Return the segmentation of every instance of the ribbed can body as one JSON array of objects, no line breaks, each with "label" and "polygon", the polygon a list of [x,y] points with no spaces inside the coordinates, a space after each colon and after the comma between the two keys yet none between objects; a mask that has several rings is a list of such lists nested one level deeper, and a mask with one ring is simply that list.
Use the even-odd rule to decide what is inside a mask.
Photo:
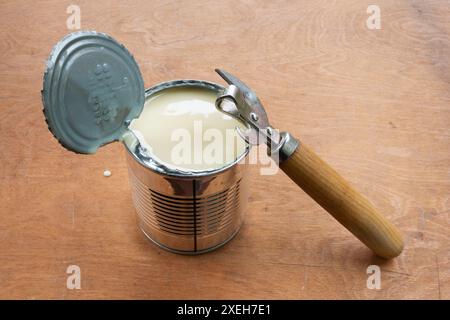
[{"label": "ribbed can body", "polygon": [[140,227],[147,237],[166,249],[182,253],[199,253],[211,250],[225,243],[235,235],[243,222],[248,193],[247,177],[245,173],[245,165],[236,165],[215,176],[203,177],[188,179],[169,176],[165,177],[140,165],[131,155],[127,153],[130,180],[132,188],[132,197],[138,216]]}]

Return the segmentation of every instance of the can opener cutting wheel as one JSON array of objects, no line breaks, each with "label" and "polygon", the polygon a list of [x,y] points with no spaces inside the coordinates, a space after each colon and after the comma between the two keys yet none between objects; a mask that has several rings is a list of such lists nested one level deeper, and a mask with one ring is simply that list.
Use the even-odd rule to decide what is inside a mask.
[{"label": "can opener cutting wheel", "polygon": [[279,167],[301,188],[362,242],[379,256],[388,259],[398,256],[402,252],[403,246],[402,235],[394,225],[380,214],[374,206],[331,167],[303,143],[301,143],[290,134],[286,132],[279,133],[270,126],[267,115],[260,101],[254,92],[240,80],[224,70],[216,69],[216,71],[229,85],[216,101],[216,107],[221,111],[240,120],[249,126],[248,130],[244,131],[237,128],[238,132],[249,144],[257,145],[263,142],[267,144],[269,156],[279,157]]}]

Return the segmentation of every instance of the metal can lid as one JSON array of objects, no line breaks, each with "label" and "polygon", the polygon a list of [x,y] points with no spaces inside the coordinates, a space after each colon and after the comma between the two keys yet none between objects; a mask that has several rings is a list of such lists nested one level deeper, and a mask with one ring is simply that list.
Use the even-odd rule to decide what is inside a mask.
[{"label": "metal can lid", "polygon": [[126,131],[131,120],[139,116],[142,110],[145,99],[144,83],[138,66],[132,55],[126,48],[111,37],[105,34],[92,31],[82,31],[69,34],[56,44],[48,59],[43,81],[42,99],[44,107],[44,113],[49,129],[58,140],[65,148],[79,153],[90,154],[95,152],[102,145],[119,140]]}]

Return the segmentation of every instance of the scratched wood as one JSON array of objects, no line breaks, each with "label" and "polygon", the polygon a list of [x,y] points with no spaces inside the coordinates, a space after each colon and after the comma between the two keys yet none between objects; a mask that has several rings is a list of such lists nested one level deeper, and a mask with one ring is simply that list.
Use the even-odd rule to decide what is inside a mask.
[{"label": "scratched wood", "polygon": [[[220,250],[196,257],[175,255],[154,247],[139,233],[131,200],[123,147],[118,144],[108,145],[92,156],[81,156],[65,151],[49,133],[43,120],[40,92],[45,60],[53,45],[66,33],[67,8],[73,1],[33,1],[2,0],[0,8],[0,298],[48,298],[67,299],[90,298],[207,298],[367,299],[400,298],[450,299],[450,8],[447,1],[376,1],[381,10],[381,30],[371,30],[366,27],[367,8],[373,1],[190,1],[184,4],[174,1],[76,1],[81,9],[81,28],[108,32],[127,46],[137,59],[147,86],[170,79],[193,78],[220,81],[212,69],[220,67],[237,74],[258,91],[274,125],[299,136],[373,202],[405,234],[406,246],[403,255],[389,262],[378,259],[289,180],[281,171],[276,176],[261,176],[258,167],[251,167],[252,190],[245,224],[236,238]],[[368,290],[366,268],[373,263],[381,267],[381,290]],[[81,290],[68,290],[66,269],[70,264],[81,267]],[[105,169],[113,171],[111,178],[102,177]]]}]

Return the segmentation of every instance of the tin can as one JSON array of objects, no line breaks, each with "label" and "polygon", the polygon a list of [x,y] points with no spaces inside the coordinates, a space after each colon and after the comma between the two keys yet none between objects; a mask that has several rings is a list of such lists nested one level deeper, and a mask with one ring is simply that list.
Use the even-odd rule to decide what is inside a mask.
[{"label": "tin can", "polygon": [[83,31],[69,34],[56,44],[47,61],[43,82],[42,96],[44,116],[50,130],[58,141],[67,149],[81,154],[93,154],[103,145],[116,141],[122,141],[127,151],[127,160],[134,204],[138,215],[140,228],[149,239],[166,249],[179,253],[194,254],[211,250],[225,244],[238,232],[243,220],[248,191],[245,160],[249,151],[249,147],[231,163],[219,169],[206,171],[186,171],[169,169],[155,161],[145,152],[138,139],[129,128],[131,121],[139,117],[146,99],[165,89],[179,87],[196,87],[210,90],[218,95],[223,88],[216,84],[204,81],[192,80],[169,81],[145,90],[139,67],[131,54],[124,46],[108,35],[93,31]]},{"label": "tin can", "polygon": [[[187,254],[196,254],[206,252],[222,246],[234,237],[242,225],[248,196],[248,179],[246,173],[246,158],[249,152],[249,147],[231,163],[219,169],[199,172],[175,171],[159,165],[145,154],[136,138],[130,140],[124,139],[133,201],[137,213],[140,228],[147,238],[161,247],[173,252]],[[208,89],[218,94],[223,89],[220,85],[209,82],[197,80],[176,80],[159,84],[145,91],[146,100],[163,90],[178,87],[194,87]]]}]

